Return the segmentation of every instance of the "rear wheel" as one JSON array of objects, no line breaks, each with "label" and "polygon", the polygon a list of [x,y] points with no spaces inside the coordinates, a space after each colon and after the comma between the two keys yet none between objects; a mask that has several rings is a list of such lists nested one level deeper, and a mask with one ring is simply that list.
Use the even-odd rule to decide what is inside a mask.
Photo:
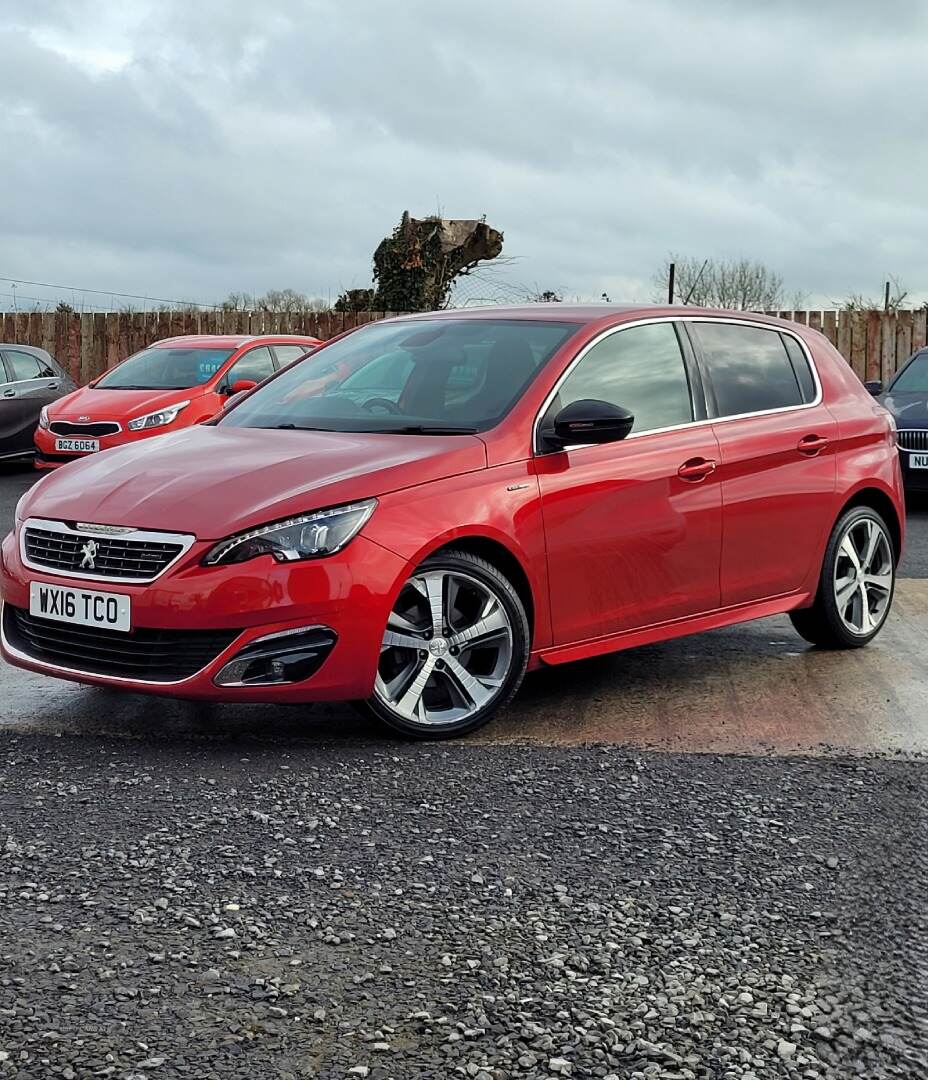
[{"label": "rear wheel", "polygon": [[791,612],[790,617],[795,628],[808,642],[825,648],[855,648],[868,644],[882,628],[891,607],[895,581],[895,555],[888,527],[879,513],[870,507],[860,506],[848,510],[836,524],[827,547],[816,599],[812,607]]},{"label": "rear wheel", "polygon": [[495,566],[468,552],[449,550],[428,558],[406,582],[389,616],[382,643],[374,694],[365,707],[393,729],[413,738],[440,739],[463,735],[487,723],[518,689],[526,668],[529,651],[529,628],[524,608],[514,587]]}]

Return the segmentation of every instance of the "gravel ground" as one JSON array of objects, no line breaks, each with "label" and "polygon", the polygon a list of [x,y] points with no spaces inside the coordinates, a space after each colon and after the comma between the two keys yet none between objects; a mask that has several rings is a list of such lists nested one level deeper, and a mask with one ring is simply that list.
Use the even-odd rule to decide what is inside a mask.
[{"label": "gravel ground", "polygon": [[928,972],[925,947],[927,765],[923,763],[637,754],[612,749],[203,742],[120,743],[104,740],[8,736],[0,739],[0,1077],[134,1080],[329,1077],[612,1077],[616,1078],[925,1077],[928,1073]]}]

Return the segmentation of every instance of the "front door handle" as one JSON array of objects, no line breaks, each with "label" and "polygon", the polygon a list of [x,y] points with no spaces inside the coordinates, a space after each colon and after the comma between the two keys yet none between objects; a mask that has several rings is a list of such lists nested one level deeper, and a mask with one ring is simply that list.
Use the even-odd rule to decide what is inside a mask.
[{"label": "front door handle", "polygon": [[13,389],[8,389],[3,391],[2,398],[14,398],[16,395],[16,391]]},{"label": "front door handle", "polygon": [[714,472],[717,467],[717,462],[701,458],[692,458],[682,464],[678,470],[678,476],[682,479],[691,482],[698,482],[703,480]]},{"label": "front door handle", "polygon": [[57,382],[51,382],[47,384],[46,389],[58,391],[60,384]]},{"label": "front door handle", "polygon": [[807,456],[815,456],[827,447],[830,440],[826,438],[813,433],[802,438],[797,445],[799,452]]}]

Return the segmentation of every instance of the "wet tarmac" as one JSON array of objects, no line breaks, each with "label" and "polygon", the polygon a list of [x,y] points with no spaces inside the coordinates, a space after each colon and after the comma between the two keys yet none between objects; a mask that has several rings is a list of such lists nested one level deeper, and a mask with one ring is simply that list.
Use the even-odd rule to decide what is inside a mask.
[{"label": "wet tarmac", "polygon": [[[517,699],[498,720],[469,739],[473,743],[608,744],[698,752],[928,755],[928,578],[900,579],[894,609],[880,637],[868,649],[836,653],[811,649],[795,634],[786,618],[778,617],[543,671],[528,677]],[[183,738],[227,740],[385,738],[379,729],[347,707],[203,705],[79,686],[13,669],[0,661],[0,729],[36,733],[101,734],[125,738]],[[11,489],[24,490],[28,477],[0,475],[0,527],[4,532],[12,518]],[[928,513],[910,515],[911,558],[917,573],[928,536]]]}]

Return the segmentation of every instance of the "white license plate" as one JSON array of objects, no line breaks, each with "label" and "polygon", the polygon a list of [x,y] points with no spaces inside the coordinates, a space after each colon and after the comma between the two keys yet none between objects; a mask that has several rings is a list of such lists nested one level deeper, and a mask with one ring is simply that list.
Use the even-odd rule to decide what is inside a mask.
[{"label": "white license plate", "polygon": [[60,622],[126,632],[131,629],[131,598],[126,595],[116,594],[50,585],[38,582],[30,582],[30,615]]},{"label": "white license plate", "polygon": [[100,447],[100,442],[96,439],[64,438],[56,438],[56,450],[64,452],[85,453],[91,453],[99,451]]},{"label": "white license plate", "polygon": [[909,454],[909,462],[910,468],[917,469],[928,469],[928,454]]}]

